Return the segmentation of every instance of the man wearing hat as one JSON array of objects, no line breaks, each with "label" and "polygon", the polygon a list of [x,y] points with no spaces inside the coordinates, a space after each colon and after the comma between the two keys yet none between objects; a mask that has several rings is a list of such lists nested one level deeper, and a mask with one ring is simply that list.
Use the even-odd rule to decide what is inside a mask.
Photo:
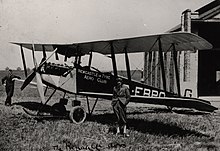
[{"label": "man wearing hat", "polygon": [[6,106],[11,106],[11,99],[13,95],[14,91],[14,82],[16,78],[21,79],[19,76],[14,75],[11,69],[10,70],[9,68],[8,73],[5,77],[2,78],[2,83],[5,87],[6,92],[7,96],[5,103]]},{"label": "man wearing hat", "polygon": [[128,136],[126,128],[127,130],[126,123],[127,125],[126,111],[126,107],[130,100],[130,94],[128,86],[124,85],[121,78],[117,78],[116,80],[117,84],[116,85],[113,89],[113,93],[112,104],[113,110],[117,118],[117,131],[116,135],[120,134],[120,128],[122,125],[123,129],[123,132],[124,136]]}]

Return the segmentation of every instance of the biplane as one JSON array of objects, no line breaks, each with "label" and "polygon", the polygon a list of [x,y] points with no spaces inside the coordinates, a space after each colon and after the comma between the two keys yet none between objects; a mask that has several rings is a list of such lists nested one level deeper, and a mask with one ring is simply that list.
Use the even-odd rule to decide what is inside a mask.
[{"label": "biplane", "polygon": [[[192,108],[201,111],[213,112],[213,111],[218,109],[211,105],[209,101],[196,98],[181,96],[180,89],[179,74],[176,55],[178,51],[193,51],[206,49],[211,49],[212,46],[209,42],[195,34],[182,32],[178,32],[174,33],[168,33],[129,38],[104,40],[99,41],[79,42],[67,43],[63,44],[31,43],[14,42],[12,43],[21,46],[21,54],[26,78],[21,88],[22,91],[36,76],[37,86],[42,104],[47,104],[51,97],[51,96],[46,100],[44,95],[47,90],[47,87],[52,87],[54,90],[54,94],[57,89],[64,93],[63,99],[66,93],[78,95],[82,95],[87,97],[88,109],[89,114],[92,114],[99,98],[111,100],[113,87],[114,87],[116,78],[119,77],[117,68],[116,55],[119,54],[124,54],[127,73],[127,77],[121,77],[124,83],[129,87],[131,95],[131,102],[153,104],[160,105],[164,105],[170,108],[174,107],[185,108]],[[158,51],[159,54],[163,85],[164,89],[159,89],[135,80],[131,79],[131,73],[128,53],[147,52],[149,51]],[[178,93],[171,93],[166,90],[166,83],[163,53],[167,51],[172,51],[173,55],[174,64]],[[112,63],[112,72],[103,72],[91,65],[94,52],[110,56]],[[31,74],[27,75],[26,63],[23,48],[26,48],[32,50],[33,62],[35,66]],[[64,56],[64,61],[66,61],[70,58],[74,58],[74,61],[71,66],[52,63],[48,61],[54,55],[58,60],[58,55]],[[82,123],[85,119],[84,109],[79,106],[76,107],[70,112],[70,116],[74,121],[75,114],[83,116],[77,122],[75,119],[75,123]],[[35,58],[35,53],[42,50],[42,60],[38,64]],[[81,66],[81,57],[88,54],[88,64],[85,66]],[[89,97],[97,98],[91,110],[90,108],[88,96]],[[44,89],[43,84],[47,86],[45,90]]]}]

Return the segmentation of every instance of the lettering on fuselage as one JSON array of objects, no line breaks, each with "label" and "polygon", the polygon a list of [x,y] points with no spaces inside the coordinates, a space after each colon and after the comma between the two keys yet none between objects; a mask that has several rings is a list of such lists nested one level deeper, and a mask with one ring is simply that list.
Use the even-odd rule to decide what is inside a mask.
[{"label": "lettering on fuselage", "polygon": [[136,86],[134,91],[134,95],[144,96],[155,97],[165,97],[165,95],[166,97],[165,92],[160,91],[153,89],[146,88],[140,87],[138,87]]},{"label": "lettering on fuselage", "polygon": [[97,72],[84,70],[78,69],[78,71],[79,73],[93,77],[100,78],[108,80],[110,80],[110,75],[108,75],[100,73]]},{"label": "lettering on fuselage", "polygon": [[107,84],[110,80],[111,79],[110,75],[107,75],[102,73],[98,73],[93,71],[89,71],[78,69],[78,72],[83,75],[84,79],[89,81],[101,83],[99,84]]},{"label": "lettering on fuselage", "polygon": [[97,78],[97,82],[105,84],[107,84],[107,80],[99,78]]},{"label": "lettering on fuselage", "polygon": [[86,75],[85,74],[84,79],[88,80],[93,81],[94,81],[94,77]]}]

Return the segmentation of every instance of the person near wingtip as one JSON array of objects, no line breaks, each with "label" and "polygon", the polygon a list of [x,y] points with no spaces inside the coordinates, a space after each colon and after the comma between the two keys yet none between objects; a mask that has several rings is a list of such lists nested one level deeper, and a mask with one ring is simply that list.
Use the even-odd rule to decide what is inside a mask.
[{"label": "person near wingtip", "polygon": [[5,103],[6,106],[11,106],[11,99],[13,95],[14,91],[14,82],[16,78],[18,79],[22,79],[18,76],[14,75],[11,69],[10,70],[9,68],[8,73],[5,77],[2,78],[2,83],[5,87],[6,93],[7,95]]},{"label": "person near wingtip", "polygon": [[117,130],[116,135],[120,134],[120,127],[123,127],[123,133],[125,137],[130,136],[127,133],[127,126],[126,107],[130,100],[130,94],[128,86],[124,85],[121,78],[117,78],[116,80],[117,84],[116,85],[113,89],[112,107],[113,107],[114,114],[116,115],[117,119]]}]

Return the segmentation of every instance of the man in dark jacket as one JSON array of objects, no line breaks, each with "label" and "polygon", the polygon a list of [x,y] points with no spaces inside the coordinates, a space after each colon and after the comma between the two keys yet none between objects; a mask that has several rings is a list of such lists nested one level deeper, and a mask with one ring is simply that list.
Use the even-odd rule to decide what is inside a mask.
[{"label": "man in dark jacket", "polygon": [[113,110],[117,118],[117,131],[116,135],[118,135],[120,132],[120,128],[122,125],[123,129],[124,136],[130,136],[127,134],[126,127],[127,122],[126,113],[126,107],[130,100],[130,95],[129,88],[125,85],[122,83],[122,79],[121,78],[117,78],[116,80],[117,84],[114,88],[113,90],[113,94],[112,103]]},{"label": "man in dark jacket", "polygon": [[11,106],[11,99],[13,95],[14,91],[14,82],[16,78],[21,79],[20,77],[13,74],[11,68],[10,70],[9,68],[8,73],[5,77],[2,78],[2,83],[5,87],[7,96],[5,103],[6,106]]}]

